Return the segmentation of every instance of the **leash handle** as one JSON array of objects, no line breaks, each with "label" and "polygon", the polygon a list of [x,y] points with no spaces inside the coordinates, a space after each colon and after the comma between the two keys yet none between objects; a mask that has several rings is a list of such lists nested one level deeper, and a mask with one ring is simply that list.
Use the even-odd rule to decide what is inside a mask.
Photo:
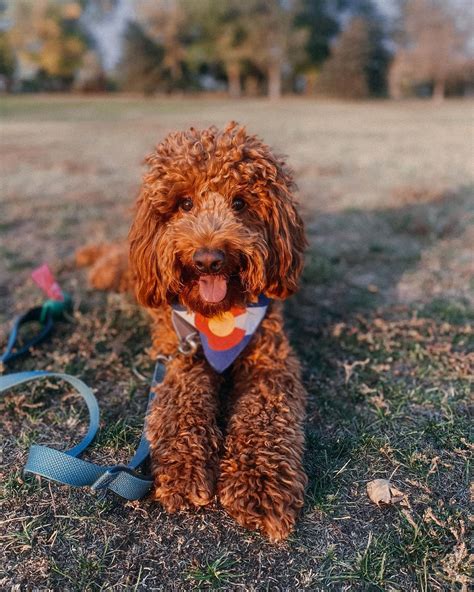
[{"label": "leash handle", "polygon": [[0,392],[11,389],[25,383],[46,378],[57,378],[65,381],[75,388],[85,401],[89,412],[89,426],[86,434],[79,444],[78,444],[66,452],[69,456],[77,457],[88,447],[95,437],[99,427],[100,417],[100,413],[98,403],[96,398],[89,387],[85,383],[73,376],[65,374],[45,371],[27,371],[0,376]]},{"label": "leash handle", "polygon": [[[61,373],[41,371],[29,371],[0,376],[0,393],[26,383],[46,378],[54,378],[66,381],[82,396],[87,406],[89,415],[89,426],[86,434],[76,446],[64,452],[43,445],[31,445],[24,472],[39,475],[63,484],[74,486],[89,486],[94,490],[103,490],[108,489],[129,500],[135,500],[144,497],[149,491],[153,481],[151,476],[137,474],[137,470],[149,457],[149,444],[143,431],[137,450],[128,465],[120,464],[109,466],[101,466],[84,460],[79,457],[93,441],[99,428],[100,414],[98,403],[92,391],[84,382],[73,376]],[[72,310],[72,301],[69,295],[62,293],[63,300],[49,299],[42,306],[33,308],[14,320],[4,353],[0,357],[0,364],[7,364],[28,353],[31,348],[43,341],[53,332],[55,320],[61,319],[65,312]],[[41,329],[21,347],[17,345],[21,327],[32,322],[37,322],[42,325]],[[147,413],[154,396],[153,387],[163,380],[165,372],[164,360],[161,356],[156,363],[147,406]]]},{"label": "leash handle", "polygon": [[[43,445],[31,445],[24,472],[39,475],[63,484],[79,487],[89,486],[94,490],[104,490],[108,489],[129,500],[142,499],[149,491],[153,482],[151,475],[142,475],[136,472],[149,456],[149,444],[143,431],[137,450],[128,465],[120,464],[109,466],[101,466],[78,458],[92,442],[99,428],[100,414],[98,403],[91,389],[83,382],[77,378],[66,374],[42,371],[32,371],[0,376],[0,392],[7,390],[28,382],[46,378],[56,378],[64,380],[74,387],[85,400],[89,413],[89,428],[83,439],[74,447],[64,452]],[[148,400],[147,412],[154,397],[153,387],[163,380],[165,372],[164,362],[160,359],[156,364]]]}]

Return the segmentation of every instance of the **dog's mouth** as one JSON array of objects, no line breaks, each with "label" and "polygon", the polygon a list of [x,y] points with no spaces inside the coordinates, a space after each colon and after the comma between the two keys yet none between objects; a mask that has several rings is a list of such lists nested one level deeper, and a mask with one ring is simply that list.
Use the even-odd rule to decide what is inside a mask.
[{"label": "dog's mouth", "polygon": [[236,266],[230,269],[230,266],[218,273],[207,273],[199,274],[191,267],[186,267],[182,270],[181,281],[181,287],[176,297],[182,305],[193,311],[209,317],[225,312],[235,306],[243,306],[246,300],[246,291],[242,283],[241,270]]},{"label": "dog's mouth", "polygon": [[209,304],[216,304],[222,302],[227,295],[228,283],[228,279],[222,275],[201,275],[198,280],[199,294],[203,301]]}]

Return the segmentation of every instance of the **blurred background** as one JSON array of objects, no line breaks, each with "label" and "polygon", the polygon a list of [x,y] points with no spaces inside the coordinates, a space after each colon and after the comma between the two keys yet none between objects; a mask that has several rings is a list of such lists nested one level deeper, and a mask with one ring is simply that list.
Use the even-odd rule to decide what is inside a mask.
[{"label": "blurred background", "polygon": [[[300,291],[286,303],[286,324],[303,365],[308,399],[306,464],[310,480],[305,508],[296,533],[287,545],[270,547],[254,534],[243,533],[218,510],[168,517],[157,504],[142,502],[139,508],[36,482],[26,483],[21,471],[28,443],[42,436],[49,442],[65,442],[74,437],[80,411],[70,411],[70,393],[55,399],[46,385],[5,400],[2,415],[6,523],[4,588],[69,590],[130,589],[192,590],[238,582],[247,590],[467,590],[470,571],[464,525],[469,521],[469,404],[472,386],[472,333],[474,294],[474,79],[473,0],[13,0],[0,2],[0,350],[14,315],[40,303],[42,297],[29,276],[34,268],[47,261],[75,303],[74,323],[61,323],[52,339],[14,369],[55,369],[78,375],[97,390],[105,420],[98,451],[91,452],[112,463],[127,458],[141,427],[150,367],[148,321],[125,297],[89,290],[86,273],[74,267],[74,251],[87,243],[126,239],[145,158],[169,131],[238,122],[263,138],[293,168],[309,243]],[[411,502],[399,512],[371,507],[365,493],[367,479],[392,476]]]},{"label": "blurred background", "polygon": [[13,286],[21,287],[31,268],[43,261],[67,261],[78,247],[87,242],[125,239],[142,171],[143,158],[171,130],[224,124],[235,119],[283,154],[294,169],[309,236],[308,269],[313,271],[310,304],[316,300],[334,311],[339,297],[343,308],[366,304],[427,300],[438,295],[463,298],[469,294],[473,259],[468,256],[472,237],[467,215],[474,185],[473,154],[474,36],[472,1],[466,0],[13,0],[0,2],[0,116],[1,120],[0,267],[0,309],[12,307]]},{"label": "blurred background", "polygon": [[465,96],[474,92],[473,4],[468,0],[93,0],[3,0],[0,4],[0,89],[4,92],[107,92],[136,91],[148,96],[157,93],[226,93],[232,97],[265,95],[276,99],[283,93],[346,98],[430,96],[438,100],[446,96]]}]

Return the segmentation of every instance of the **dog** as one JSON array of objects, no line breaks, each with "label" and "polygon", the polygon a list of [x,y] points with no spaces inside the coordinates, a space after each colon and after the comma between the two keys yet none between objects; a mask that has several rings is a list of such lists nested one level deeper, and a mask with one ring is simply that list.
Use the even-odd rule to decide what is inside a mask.
[{"label": "dog", "polygon": [[[243,527],[260,531],[272,542],[283,540],[291,533],[302,505],[307,478],[303,469],[305,394],[299,363],[284,332],[282,302],[296,291],[302,270],[306,243],[302,220],[295,207],[293,175],[282,158],[275,156],[267,145],[233,121],[224,129],[193,129],[169,134],[146,160],[148,166],[137,201],[127,246],[114,244],[85,247],[77,252],[77,263],[82,266],[91,265],[90,282],[95,288],[122,291],[132,289],[139,303],[150,312],[153,355],[170,356],[164,381],[159,386],[147,420],[154,484],[153,496],[169,512],[205,506],[217,495],[222,507]],[[201,336],[199,348],[195,336]]]}]

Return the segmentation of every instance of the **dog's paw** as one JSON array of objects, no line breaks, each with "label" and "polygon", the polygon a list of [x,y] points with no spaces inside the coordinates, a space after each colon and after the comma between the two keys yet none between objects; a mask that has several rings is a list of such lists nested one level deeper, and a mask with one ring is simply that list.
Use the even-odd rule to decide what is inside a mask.
[{"label": "dog's paw", "polygon": [[258,465],[246,466],[240,457],[238,460],[232,459],[227,459],[222,462],[218,488],[218,493],[221,505],[241,526],[253,530],[259,530],[272,542],[278,542],[286,539],[293,530],[299,511],[303,505],[304,491],[306,483],[306,476],[300,468],[293,470],[285,463],[273,466]]},{"label": "dog's paw", "polygon": [[153,498],[161,503],[167,512],[172,513],[183,510],[202,507],[210,503],[214,497],[216,480],[215,471],[200,467],[193,463],[192,459],[188,459],[187,462],[173,464],[168,467],[161,465],[155,475]]}]

